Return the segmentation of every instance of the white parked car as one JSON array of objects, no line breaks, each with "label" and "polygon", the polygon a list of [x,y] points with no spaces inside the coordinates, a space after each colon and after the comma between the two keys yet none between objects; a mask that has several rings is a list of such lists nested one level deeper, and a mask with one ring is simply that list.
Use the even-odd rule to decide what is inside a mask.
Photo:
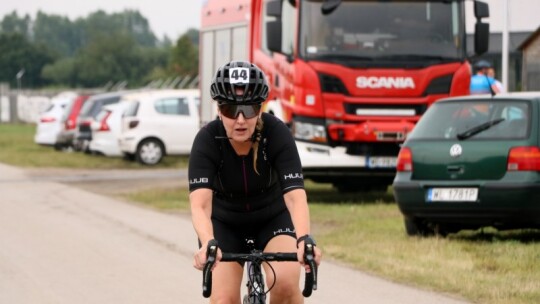
[{"label": "white parked car", "polygon": [[90,141],[89,148],[91,152],[102,154],[106,156],[122,156],[123,154],[119,147],[119,137],[122,127],[122,116],[128,104],[127,102],[120,102],[115,104],[105,105],[102,109],[91,123],[92,141]]},{"label": "white parked car", "polygon": [[40,114],[34,138],[34,142],[41,145],[53,146],[57,149],[61,148],[58,144],[58,136],[63,128],[63,123],[62,118],[67,107],[71,103],[77,98],[78,94],[73,92],[63,92],[51,98],[51,102],[48,108]]},{"label": "white parked car", "polygon": [[190,153],[193,141],[199,129],[199,116],[198,112],[199,90],[155,90],[126,95],[121,102],[129,102],[122,120],[122,132],[119,139],[120,149],[128,158],[133,158],[143,164],[152,165],[158,164],[165,155],[186,155]]}]

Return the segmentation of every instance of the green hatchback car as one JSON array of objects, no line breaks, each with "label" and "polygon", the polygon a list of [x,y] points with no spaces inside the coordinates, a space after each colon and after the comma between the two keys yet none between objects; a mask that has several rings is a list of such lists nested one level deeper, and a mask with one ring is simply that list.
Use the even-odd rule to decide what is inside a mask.
[{"label": "green hatchback car", "polygon": [[394,197],[404,217],[405,228],[408,235],[444,235],[464,229],[476,229],[490,226],[499,229],[540,228],[540,91],[497,95],[465,96],[440,100],[430,107],[422,117],[401,148],[397,162],[397,172],[393,184]]}]

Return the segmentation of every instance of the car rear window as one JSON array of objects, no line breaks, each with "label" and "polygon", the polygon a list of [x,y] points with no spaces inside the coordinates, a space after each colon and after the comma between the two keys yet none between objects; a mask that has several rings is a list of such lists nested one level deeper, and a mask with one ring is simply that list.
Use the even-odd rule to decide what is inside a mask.
[{"label": "car rear window", "polygon": [[137,114],[139,106],[139,102],[130,102],[125,111],[123,115],[123,117],[135,117]]},{"label": "car rear window", "polygon": [[189,116],[190,112],[189,109],[188,100],[185,98],[167,98],[165,99],[161,99],[156,101],[154,105],[155,109],[159,113],[171,115],[184,115]]},{"label": "car rear window", "polygon": [[89,116],[96,117],[103,107],[107,105],[118,103],[121,97],[119,94],[118,96],[110,97],[103,99],[98,100],[94,105],[92,108]]},{"label": "car rear window", "polygon": [[50,103],[52,104],[50,104],[43,110],[43,114],[44,112],[48,112],[50,111],[54,108],[54,104]]},{"label": "car rear window", "polygon": [[65,109],[65,110],[62,116],[62,121],[66,121],[69,116],[71,113],[73,109],[76,102],[73,99],[73,101],[69,103]]},{"label": "car rear window", "polygon": [[520,139],[525,138],[528,134],[531,116],[531,107],[529,102],[525,101],[507,100],[507,101],[502,100],[488,101],[483,100],[481,101],[457,101],[436,103],[431,107],[428,110],[420,120],[409,137],[411,139],[447,139],[452,140],[459,139],[463,140],[486,139]]},{"label": "car rear window", "polygon": [[102,109],[96,116],[95,120],[100,122],[101,121],[112,111],[110,110]]}]

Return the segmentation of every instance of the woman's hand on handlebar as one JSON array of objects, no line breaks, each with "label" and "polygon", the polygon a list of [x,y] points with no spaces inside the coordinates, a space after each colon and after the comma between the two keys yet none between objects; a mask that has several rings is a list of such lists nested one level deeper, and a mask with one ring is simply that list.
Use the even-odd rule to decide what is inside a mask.
[{"label": "woman's hand on handlebar", "polygon": [[311,270],[309,266],[306,262],[306,245],[311,245],[313,249],[313,253],[312,257],[314,260],[317,267],[320,265],[321,260],[322,256],[322,252],[316,245],[315,241],[310,237],[307,239],[298,243],[298,249],[297,254],[299,263],[304,266],[307,273],[311,272]]},{"label": "woman's hand on handlebar", "polygon": [[219,262],[221,258],[221,251],[217,245],[217,241],[215,244],[211,242],[215,240],[211,240],[205,244],[202,245],[198,251],[194,254],[193,265],[196,269],[200,270],[204,270],[203,269],[206,264],[207,263],[209,254],[211,254],[211,249],[214,244],[216,246],[217,253],[215,257],[215,261],[213,265],[211,270],[215,270],[214,269]]}]

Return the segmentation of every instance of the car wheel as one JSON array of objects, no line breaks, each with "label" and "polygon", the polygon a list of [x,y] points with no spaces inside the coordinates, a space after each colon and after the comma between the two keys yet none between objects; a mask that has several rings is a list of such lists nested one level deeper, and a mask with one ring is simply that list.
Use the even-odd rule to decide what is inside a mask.
[{"label": "car wheel", "polygon": [[83,152],[86,154],[91,154],[90,145],[90,141],[88,140],[83,140],[81,150]]},{"label": "car wheel", "polygon": [[74,140],[72,147],[73,145],[73,150],[77,152],[81,152],[82,150],[82,145],[81,141],[76,140],[75,142]]},{"label": "car wheel", "polygon": [[136,157],[137,161],[145,165],[154,165],[159,163],[163,157],[164,151],[163,144],[159,140],[155,139],[146,139],[139,144],[136,153]]},{"label": "car wheel", "polygon": [[429,236],[434,235],[434,231],[428,227],[428,225],[424,222],[418,219],[414,219],[406,217],[405,216],[404,221],[405,228],[407,235],[412,236]]}]

